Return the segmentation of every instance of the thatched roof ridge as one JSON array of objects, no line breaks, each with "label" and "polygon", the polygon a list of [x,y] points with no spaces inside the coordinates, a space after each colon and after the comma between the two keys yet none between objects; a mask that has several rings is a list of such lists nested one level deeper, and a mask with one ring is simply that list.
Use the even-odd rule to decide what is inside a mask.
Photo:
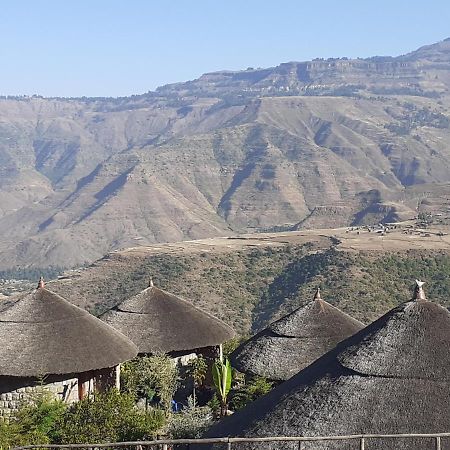
[{"label": "thatched roof ridge", "polygon": [[[450,362],[450,314],[444,307],[422,300],[404,303],[391,311],[366,328],[342,342],[334,349],[268,394],[215,425],[208,431],[207,436],[279,436],[414,433],[430,433],[447,432],[450,428],[450,404],[448,396],[450,381],[447,372]],[[382,440],[376,441],[370,440],[370,450],[396,450],[431,447],[431,441]],[[304,444],[303,449],[349,450],[355,448],[355,442],[328,442],[324,444]],[[255,447],[251,444],[243,444],[241,449],[288,449],[293,447],[280,443]],[[443,441],[444,449],[450,440]]]},{"label": "thatched roof ridge", "polygon": [[175,295],[158,288],[151,283],[148,288],[123,302],[101,316],[101,319],[126,335],[137,345],[140,353],[161,353],[184,352],[206,347],[218,345],[232,338],[236,334],[229,326],[214,316],[196,307],[191,303]]},{"label": "thatched roof ridge", "polygon": [[337,358],[342,365],[361,374],[386,377],[418,378],[450,381],[450,316],[448,310],[437,304],[425,301],[411,301],[395,308],[380,319],[367,327],[364,331],[364,339],[352,345],[350,344],[340,352]]},{"label": "thatched roof ridge", "polygon": [[51,374],[72,374],[112,367],[122,362],[133,358],[137,353],[137,347],[122,334],[82,309],[70,303],[58,295],[46,289],[42,286],[29,293],[17,296],[12,303],[0,310],[0,376],[39,377]]},{"label": "thatched roof ridge", "polygon": [[313,301],[276,321],[241,345],[231,354],[231,361],[234,367],[240,371],[262,376],[275,380],[286,380],[333,348],[337,343],[354,334],[365,326],[362,323],[346,314],[322,299],[318,289]]}]

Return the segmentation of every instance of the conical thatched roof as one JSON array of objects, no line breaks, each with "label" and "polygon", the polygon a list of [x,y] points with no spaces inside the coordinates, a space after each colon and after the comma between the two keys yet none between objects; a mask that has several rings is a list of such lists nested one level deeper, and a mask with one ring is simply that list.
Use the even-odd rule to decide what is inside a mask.
[{"label": "conical thatched roof", "polygon": [[137,348],[128,338],[92,315],[45,288],[41,281],[38,288],[32,292],[18,297],[13,304],[0,309],[0,376],[38,377],[50,374],[73,374],[115,366],[136,356]]},{"label": "conical thatched roof", "polygon": [[323,300],[320,295],[320,290],[317,290],[314,300],[305,306],[296,310],[273,323],[237,348],[231,355],[231,361],[233,366],[240,371],[262,376],[275,380],[286,380],[336,346],[336,344],[360,330],[364,325]]},{"label": "conical thatched roof", "polygon": [[[400,305],[355,335],[342,342],[333,350],[265,396],[220,422],[208,432],[209,436],[295,436],[371,434],[427,433],[450,432],[450,314],[445,308],[420,298],[418,291],[417,299]],[[366,448],[388,450],[434,448],[429,440],[385,440],[379,441],[371,440],[366,444]],[[356,442],[342,442],[305,444],[304,449],[350,450],[358,447]],[[256,448],[291,449],[287,444],[278,443],[264,446],[241,445],[242,449]],[[443,449],[450,444],[448,439],[443,439]]]},{"label": "conical thatched roof", "polygon": [[138,346],[139,352],[148,354],[161,353],[186,352],[192,350],[221,344],[234,336],[234,331],[222,321],[211,315],[197,308],[192,304],[181,298],[156,287],[152,283],[149,287],[133,297],[123,302],[104,314],[101,319],[126,335]]}]

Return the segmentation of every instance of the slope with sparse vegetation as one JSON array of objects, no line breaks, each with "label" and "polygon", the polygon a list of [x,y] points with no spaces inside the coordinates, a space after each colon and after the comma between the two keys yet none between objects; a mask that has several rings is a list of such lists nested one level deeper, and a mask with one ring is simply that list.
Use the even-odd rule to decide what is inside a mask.
[{"label": "slope with sparse vegetation", "polygon": [[247,232],[305,228],[319,228],[411,218],[419,201],[430,192],[425,183],[445,192],[450,184],[450,111],[449,82],[450,40],[446,40],[396,58],[314,60],[302,63],[292,62],[271,68],[206,74],[190,82],[168,85],[144,95],[115,99],[48,99],[37,97],[0,98],[0,271],[20,267],[76,267],[90,263],[114,249]]}]

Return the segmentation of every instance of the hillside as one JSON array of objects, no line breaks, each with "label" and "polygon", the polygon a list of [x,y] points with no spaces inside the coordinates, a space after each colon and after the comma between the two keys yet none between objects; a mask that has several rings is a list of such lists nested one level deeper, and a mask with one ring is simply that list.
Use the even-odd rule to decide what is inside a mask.
[{"label": "hillside", "polygon": [[362,228],[358,230],[332,229],[251,235],[229,238],[218,238],[134,248],[111,253],[87,268],[70,271],[59,279],[48,283],[49,288],[59,293],[77,305],[99,314],[145,288],[151,276],[156,285],[182,295],[231,324],[242,334],[258,329],[282,314],[310,301],[317,286],[321,286],[324,298],[361,320],[367,322],[374,320],[393,306],[408,299],[411,294],[411,284],[416,278],[426,280],[428,294],[432,300],[450,306],[450,280],[447,275],[450,268],[450,243],[449,228],[432,226],[427,232],[415,231],[405,225],[384,235]]},{"label": "hillside", "polygon": [[0,270],[16,267],[74,267],[90,263],[112,250],[156,243],[232,235],[243,232],[332,227],[409,218],[431,191],[441,199],[438,210],[446,212],[448,201],[435,188],[447,193],[450,183],[450,43],[449,39],[402,56],[349,60],[345,58],[286,63],[273,68],[205,74],[197,80],[164,86],[146,94],[116,99],[83,99],[0,98]]}]

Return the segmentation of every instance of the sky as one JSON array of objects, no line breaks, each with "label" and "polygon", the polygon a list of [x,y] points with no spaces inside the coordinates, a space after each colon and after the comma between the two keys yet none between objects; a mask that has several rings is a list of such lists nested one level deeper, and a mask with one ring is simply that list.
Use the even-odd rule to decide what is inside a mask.
[{"label": "sky", "polygon": [[206,72],[275,66],[282,62],[311,60],[316,57],[361,57],[404,54],[417,48],[450,37],[450,0],[323,0],[317,1],[291,0],[121,0],[0,0],[0,55],[2,63],[0,73],[0,95],[34,95],[71,97],[84,96],[124,96],[143,93],[165,84],[193,79]]}]

